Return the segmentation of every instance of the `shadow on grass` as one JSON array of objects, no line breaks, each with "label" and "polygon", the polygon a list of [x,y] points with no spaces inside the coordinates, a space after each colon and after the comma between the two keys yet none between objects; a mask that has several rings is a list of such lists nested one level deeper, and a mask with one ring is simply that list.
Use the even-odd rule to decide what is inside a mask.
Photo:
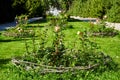
[{"label": "shadow on grass", "polygon": [[1,40],[0,41],[1,42],[9,42],[18,41],[29,40],[29,38],[25,39],[9,39],[3,40],[5,39]]},{"label": "shadow on grass", "polygon": [[0,70],[7,69],[9,67],[7,66],[11,60],[11,58],[5,58],[7,59],[3,58],[5,59],[0,59]]},{"label": "shadow on grass", "polygon": [[11,58],[6,58],[8,59],[0,59],[0,67],[3,65],[8,64],[11,60]]},{"label": "shadow on grass", "polygon": [[26,28],[41,28],[45,26],[43,26],[37,25],[39,26],[26,26]]}]

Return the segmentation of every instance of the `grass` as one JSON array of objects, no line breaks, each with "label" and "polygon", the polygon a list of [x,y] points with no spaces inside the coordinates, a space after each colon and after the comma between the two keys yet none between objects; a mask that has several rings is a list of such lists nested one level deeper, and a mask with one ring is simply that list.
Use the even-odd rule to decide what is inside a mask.
[{"label": "grass", "polygon": [[114,38],[110,37],[108,38],[96,38],[96,42],[100,45],[103,52],[111,56],[119,65],[120,67],[120,61],[119,63],[120,59],[120,53],[119,55],[120,49],[120,45],[119,41],[120,43],[120,38],[116,37],[112,37]]},{"label": "grass", "polygon": [[[0,76],[0,80],[23,80],[23,79],[20,75],[11,73],[12,72],[5,73],[8,71],[8,67],[11,66],[11,62],[10,61],[12,57],[17,56],[22,56],[25,52],[25,45],[24,40],[21,40],[17,39],[17,40],[13,38],[3,37],[5,36],[0,35],[0,72],[1,72]],[[69,73],[61,74],[55,74],[39,75],[34,76],[35,79],[34,80],[67,80],[118,80],[120,79],[119,74],[120,76],[120,70],[116,71],[106,71],[102,73],[96,73],[94,74],[88,71],[88,72],[83,75],[82,74],[84,73],[80,73],[76,75],[75,76]],[[116,37],[103,37],[105,38],[97,37],[92,37],[91,40],[93,40],[101,46],[101,51],[103,51],[106,55],[110,55],[117,64],[118,62],[119,68],[120,66],[120,53],[119,55],[120,49],[120,39],[117,35]],[[68,24],[73,26],[72,28],[68,28],[65,30],[64,31],[65,37],[65,41],[68,43],[64,44],[68,47],[71,47],[70,44],[74,44],[70,42],[72,41],[76,41],[77,33],[77,31],[83,31],[84,29],[88,29],[89,23],[85,22],[80,22],[76,21],[78,22],[69,22]],[[44,27],[45,25],[47,26],[48,24],[48,23],[40,21],[37,22],[35,22],[27,25],[29,26],[26,26],[32,29],[35,28],[36,31],[46,30],[44,29],[46,28],[50,29],[48,33],[51,36],[47,39],[48,41],[48,45],[50,46],[53,35],[54,36],[52,31],[50,31],[54,28],[48,26],[49,27]],[[27,78],[24,80],[32,80],[32,78]],[[28,40],[28,42],[31,42],[31,40]],[[30,76],[30,75],[31,74],[27,75]],[[22,74],[24,74],[23,72]],[[39,39],[39,36],[38,37]],[[81,77],[82,76],[84,77]]]},{"label": "grass", "polygon": [[24,48],[25,50],[24,44],[25,46],[24,41],[12,39],[13,38],[7,38],[7,39],[3,37],[2,38],[1,40],[0,38],[0,47],[1,45],[0,52],[0,59],[3,58],[12,58],[14,56],[19,56],[25,52],[25,51]]}]

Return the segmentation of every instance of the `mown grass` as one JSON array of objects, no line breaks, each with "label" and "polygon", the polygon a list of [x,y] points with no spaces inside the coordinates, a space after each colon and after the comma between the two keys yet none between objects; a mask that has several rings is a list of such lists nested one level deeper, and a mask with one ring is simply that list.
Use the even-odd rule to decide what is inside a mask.
[{"label": "mown grass", "polygon": [[[1,72],[0,76],[0,80],[24,80],[22,79],[29,80],[118,80],[120,79],[119,74],[120,76],[120,70],[116,71],[106,71],[102,73],[98,73],[90,72],[89,71],[86,73],[81,73],[74,75],[71,73],[60,74],[56,74],[38,75],[34,76],[34,78],[30,77],[30,74],[28,75],[29,77],[24,78],[25,76],[20,77],[17,73],[15,74],[10,72],[6,73],[8,70],[11,63],[10,61],[11,59],[12,58],[16,56],[22,56],[25,52],[25,41],[23,40],[17,39],[17,40],[11,37],[12,38],[1,36],[0,34],[0,72]],[[90,39],[94,41],[100,45],[101,47],[101,51],[105,53],[106,55],[110,55],[116,63],[120,66],[120,53],[119,55],[120,49],[120,39],[117,35],[116,37],[93,37]],[[90,24],[87,22],[70,22],[67,24],[72,25],[72,28],[67,28],[67,29],[63,31],[65,35],[65,39],[64,39],[66,47],[71,47],[71,44],[74,44],[70,41],[76,41],[77,35],[77,31],[82,31],[88,28]],[[28,27],[32,29],[35,28],[36,32],[38,32],[37,34],[42,30],[49,29],[48,34],[49,36],[47,40],[48,40],[48,46],[52,45],[51,44],[52,38],[54,35],[52,29],[53,31],[53,28],[47,25],[49,24],[45,22],[37,22],[29,24],[28,24],[27,28]],[[30,39],[26,40],[31,43],[31,41]],[[38,40],[39,38],[40,34],[37,38]],[[47,27],[44,27],[45,26]],[[82,75],[83,74],[85,75]],[[82,76],[84,77],[81,77]]]},{"label": "mown grass", "polygon": [[0,39],[0,59],[3,58],[12,58],[14,56],[19,56],[25,52],[25,47],[24,48],[25,43],[24,45],[24,41],[20,40],[17,40],[12,38],[8,38],[2,37],[2,39]]}]

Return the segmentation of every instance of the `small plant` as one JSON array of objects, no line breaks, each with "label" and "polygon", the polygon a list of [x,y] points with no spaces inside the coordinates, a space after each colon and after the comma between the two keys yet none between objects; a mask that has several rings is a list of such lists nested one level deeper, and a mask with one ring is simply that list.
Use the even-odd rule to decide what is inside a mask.
[{"label": "small plant", "polygon": [[[36,67],[39,67],[39,70],[42,69],[41,72],[64,72],[76,70],[81,70],[98,69],[102,70],[103,69],[107,69],[111,67],[112,65],[109,64],[114,61],[108,56],[104,55],[104,53],[100,51],[99,52],[99,47],[96,43],[91,41],[88,36],[87,31],[79,32],[77,32],[78,36],[78,40],[77,40],[79,43],[78,47],[74,46],[70,49],[65,47],[64,40],[64,34],[59,26],[56,26],[54,31],[54,35],[55,35],[53,39],[52,46],[50,47],[46,46],[47,42],[46,37],[47,37],[47,33],[48,29],[46,30],[41,34],[39,47],[37,49],[36,41],[34,37],[32,39],[33,49],[30,53],[29,48],[27,43],[26,46],[26,52],[28,52],[28,54],[26,54],[22,59],[24,60],[20,60],[16,62],[13,63],[19,64],[21,68],[26,69],[26,67],[30,67],[30,69],[35,70],[36,70]],[[109,67],[106,67],[106,65],[110,65]],[[103,68],[99,69],[101,68],[98,66],[102,66]],[[77,42],[75,45],[78,44]],[[47,71],[46,69],[47,67]]]}]

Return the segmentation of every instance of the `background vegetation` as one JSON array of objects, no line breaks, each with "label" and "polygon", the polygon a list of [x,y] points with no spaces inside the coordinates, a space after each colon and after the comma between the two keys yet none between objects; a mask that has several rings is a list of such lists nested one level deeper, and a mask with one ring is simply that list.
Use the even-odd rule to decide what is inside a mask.
[{"label": "background vegetation", "polygon": [[[107,21],[114,22],[120,22],[120,15],[119,13],[120,9],[119,4],[120,6],[120,0],[33,0],[35,1],[31,0],[5,0],[7,1],[1,0],[0,5],[1,3],[0,10],[1,10],[0,17],[1,17],[0,20],[1,20],[0,22],[11,21],[15,19],[13,18],[17,15],[18,16],[22,14],[30,15],[28,16],[31,17],[40,16],[44,16],[46,15],[46,11],[49,10],[50,6],[56,7],[61,10],[67,12],[69,16],[70,15],[84,17],[94,17],[98,18],[103,19],[103,18],[106,14],[107,18]],[[7,12],[8,11],[10,12]]]},{"label": "background vegetation", "polygon": [[107,20],[111,22],[120,22],[119,17],[120,17],[119,12],[120,11],[118,7],[118,6],[120,3],[120,1],[118,0],[74,0],[73,4],[71,5],[69,11],[67,12],[71,15],[74,15],[84,17],[95,17],[103,19],[103,18],[106,14],[107,17]]}]

